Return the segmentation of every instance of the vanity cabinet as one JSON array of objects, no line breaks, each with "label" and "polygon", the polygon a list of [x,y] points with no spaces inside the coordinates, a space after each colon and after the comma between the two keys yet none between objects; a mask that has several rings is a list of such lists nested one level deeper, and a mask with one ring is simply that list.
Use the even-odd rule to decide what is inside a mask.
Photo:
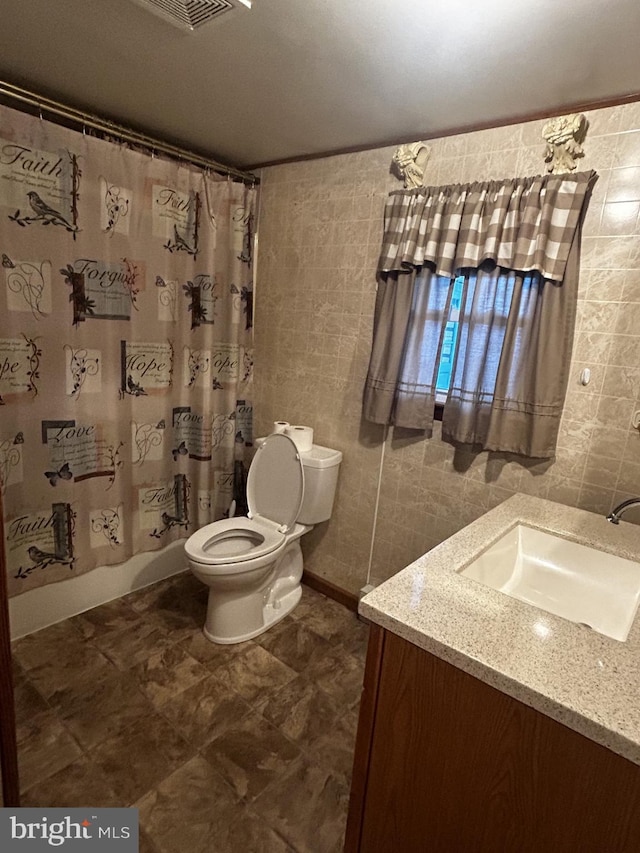
[{"label": "vanity cabinet", "polygon": [[535,853],[638,853],[640,849],[640,767],[635,764],[379,626],[372,623],[358,730],[345,853]]}]

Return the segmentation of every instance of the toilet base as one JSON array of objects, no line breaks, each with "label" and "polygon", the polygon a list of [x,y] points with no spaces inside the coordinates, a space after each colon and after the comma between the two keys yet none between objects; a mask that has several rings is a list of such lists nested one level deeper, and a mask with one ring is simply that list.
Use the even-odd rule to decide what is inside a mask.
[{"label": "toilet base", "polygon": [[257,629],[247,633],[231,637],[219,637],[208,631],[206,623],[203,629],[204,636],[210,641],[219,644],[235,644],[250,640],[262,634],[289,614],[297,605],[301,598],[302,590],[299,585],[274,602],[267,601],[263,608],[263,624]]},{"label": "toilet base", "polygon": [[296,607],[301,597],[301,581],[303,570],[303,557],[299,539],[308,528],[297,526],[285,548],[273,561],[239,573],[208,574],[191,562],[194,573],[209,586],[207,613],[203,633],[209,641],[220,644],[231,644],[244,642],[259,635],[281,620]]}]

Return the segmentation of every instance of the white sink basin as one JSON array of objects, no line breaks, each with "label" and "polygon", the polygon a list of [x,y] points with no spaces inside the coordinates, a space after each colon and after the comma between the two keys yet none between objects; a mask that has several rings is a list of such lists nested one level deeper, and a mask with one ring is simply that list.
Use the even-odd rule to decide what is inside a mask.
[{"label": "white sink basin", "polygon": [[555,615],[586,625],[603,634],[619,641],[625,641],[632,625],[640,599],[640,564],[522,525],[517,525],[505,534],[470,564],[459,572],[463,575]]}]

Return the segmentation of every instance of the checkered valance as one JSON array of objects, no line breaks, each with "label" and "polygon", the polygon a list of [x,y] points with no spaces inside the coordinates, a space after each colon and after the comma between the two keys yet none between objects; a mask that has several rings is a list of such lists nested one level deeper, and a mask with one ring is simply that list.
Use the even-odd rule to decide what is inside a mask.
[{"label": "checkered valance", "polygon": [[586,196],[596,177],[595,171],[567,175],[552,175],[397,191],[390,194],[385,209],[385,231],[379,266],[381,272],[400,271],[429,264],[438,275],[453,277],[462,268],[478,268],[484,261],[494,261],[498,266],[520,271],[539,271],[546,280],[562,281],[568,256]]}]

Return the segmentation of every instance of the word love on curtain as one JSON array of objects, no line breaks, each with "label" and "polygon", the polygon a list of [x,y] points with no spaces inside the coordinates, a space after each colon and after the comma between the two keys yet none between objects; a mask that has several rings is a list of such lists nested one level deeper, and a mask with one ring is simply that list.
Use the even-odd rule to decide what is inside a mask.
[{"label": "word love on curtain", "polygon": [[123,562],[137,552],[157,549],[226,514],[233,499],[234,479],[241,482],[247,453],[252,444],[252,231],[255,190],[224,179],[209,177],[191,167],[156,158],[3,108],[0,114],[0,483],[4,497],[4,527],[10,595],[77,575],[98,566]]}]

